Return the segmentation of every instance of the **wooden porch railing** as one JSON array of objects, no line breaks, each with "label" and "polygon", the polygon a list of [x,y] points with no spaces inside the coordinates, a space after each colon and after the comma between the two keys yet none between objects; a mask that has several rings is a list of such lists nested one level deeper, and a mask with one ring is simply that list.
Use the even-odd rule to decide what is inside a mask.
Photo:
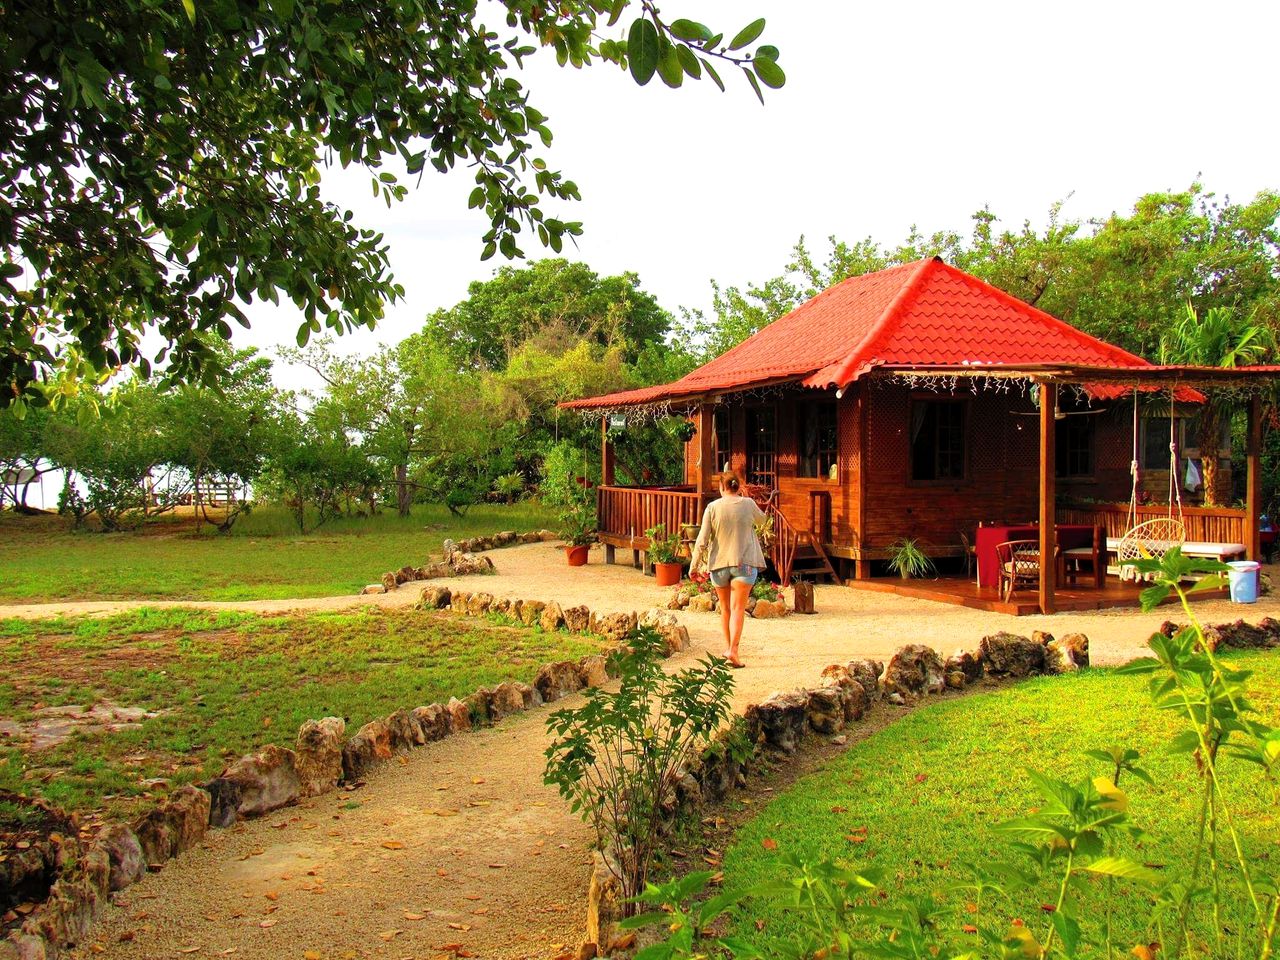
[{"label": "wooden porch railing", "polygon": [[[1246,511],[1227,508],[1184,507],[1182,513],[1188,541],[1247,544],[1246,533]],[[1093,504],[1057,508],[1056,515],[1058,523],[1096,525],[1104,526],[1106,537],[1120,538],[1128,531],[1128,504]],[[1169,515],[1169,507],[1163,504],[1151,504],[1137,507],[1135,523]]]},{"label": "wooden porch railing", "polygon": [[644,550],[649,546],[644,531],[660,523],[664,525],[668,533],[678,535],[682,524],[698,524],[704,496],[693,490],[603,485],[598,488],[597,501],[598,533],[604,542]]}]

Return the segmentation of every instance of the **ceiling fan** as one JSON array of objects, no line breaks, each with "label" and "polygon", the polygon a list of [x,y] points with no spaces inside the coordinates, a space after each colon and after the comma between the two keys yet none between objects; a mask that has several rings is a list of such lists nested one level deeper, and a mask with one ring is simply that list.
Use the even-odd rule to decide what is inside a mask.
[{"label": "ceiling fan", "polygon": [[[1100,407],[1096,409],[1089,409],[1069,411],[1065,411],[1060,409],[1056,410],[1054,416],[1055,420],[1062,420],[1069,416],[1095,415],[1103,413],[1106,411]],[[1037,411],[1028,412],[1010,411],[1011,414],[1016,416],[1039,417],[1040,413]]]},{"label": "ceiling fan", "polygon": [[[1062,420],[1069,416],[1093,415],[1105,412],[1103,408],[1076,410],[1065,411],[1059,407],[1055,411],[1054,420]],[[1040,393],[1038,385],[1032,385],[1029,397],[1038,410],[1030,412],[1009,411],[1016,416],[1039,416],[1040,398]]]}]

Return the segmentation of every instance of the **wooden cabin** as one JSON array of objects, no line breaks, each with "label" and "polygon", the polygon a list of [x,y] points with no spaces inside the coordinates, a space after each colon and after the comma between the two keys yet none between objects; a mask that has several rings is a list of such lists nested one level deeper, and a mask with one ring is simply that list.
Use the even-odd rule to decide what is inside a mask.
[{"label": "wooden cabin", "polygon": [[[615,548],[645,549],[644,530],[661,521],[671,530],[697,521],[712,496],[712,476],[727,466],[743,476],[772,512],[779,535],[773,559],[780,570],[868,578],[901,538],[915,539],[932,557],[962,556],[980,523],[1038,521],[1049,539],[1060,516],[1118,531],[1132,516],[1122,505],[1136,498],[1131,466],[1136,454],[1148,484],[1168,484],[1170,414],[1178,440],[1181,420],[1204,398],[1193,387],[1274,377],[1277,368],[1218,371],[1153,366],[934,258],[844,280],[769,325],[752,337],[674,383],[574,401],[563,406],[602,417],[603,479],[598,499],[600,536],[611,561]],[[610,417],[652,417],[664,414],[689,417],[696,428],[684,451],[684,484],[672,487],[625,487],[614,484],[613,458],[604,429]],[[1241,541],[1256,558],[1260,477],[1256,443],[1249,448],[1249,510],[1206,510],[1183,504],[1190,539],[1211,533]],[[1042,609],[1053,609],[1053,576],[1048,572],[1039,597]],[[1257,394],[1250,403],[1250,437],[1261,436]],[[1179,451],[1173,473],[1180,483],[1184,449]]]}]

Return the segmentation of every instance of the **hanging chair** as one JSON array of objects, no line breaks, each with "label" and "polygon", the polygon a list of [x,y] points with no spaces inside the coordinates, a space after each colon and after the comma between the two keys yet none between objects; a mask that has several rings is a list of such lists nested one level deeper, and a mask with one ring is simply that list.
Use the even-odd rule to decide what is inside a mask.
[{"label": "hanging chair", "polygon": [[1149,558],[1162,559],[1168,550],[1185,542],[1185,524],[1180,520],[1169,517],[1158,517],[1143,522],[1129,530],[1121,540],[1117,550],[1117,561],[1121,579],[1130,581],[1151,580],[1154,574],[1141,574],[1131,563],[1135,561]]},{"label": "hanging chair", "polygon": [[[1153,575],[1140,573],[1131,565],[1133,561],[1150,558],[1162,559],[1168,549],[1185,543],[1186,533],[1181,492],[1178,482],[1179,451],[1177,446],[1175,397],[1177,387],[1170,389],[1170,455],[1168,515],[1138,522],[1138,500],[1141,477],[1140,465],[1138,388],[1133,391],[1133,458],[1130,466],[1133,481],[1125,534],[1121,539],[1117,549],[1117,565],[1120,579],[1130,581],[1151,580]],[[1177,517],[1173,516],[1176,504]]]}]

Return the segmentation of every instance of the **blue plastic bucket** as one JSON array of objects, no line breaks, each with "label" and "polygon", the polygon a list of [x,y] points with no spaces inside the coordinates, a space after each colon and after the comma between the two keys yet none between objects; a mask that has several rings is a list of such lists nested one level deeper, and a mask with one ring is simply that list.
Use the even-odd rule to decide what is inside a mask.
[{"label": "blue plastic bucket", "polygon": [[1237,561],[1226,564],[1230,569],[1228,576],[1229,581],[1230,599],[1237,603],[1253,603],[1257,601],[1260,564],[1254,561]]}]

